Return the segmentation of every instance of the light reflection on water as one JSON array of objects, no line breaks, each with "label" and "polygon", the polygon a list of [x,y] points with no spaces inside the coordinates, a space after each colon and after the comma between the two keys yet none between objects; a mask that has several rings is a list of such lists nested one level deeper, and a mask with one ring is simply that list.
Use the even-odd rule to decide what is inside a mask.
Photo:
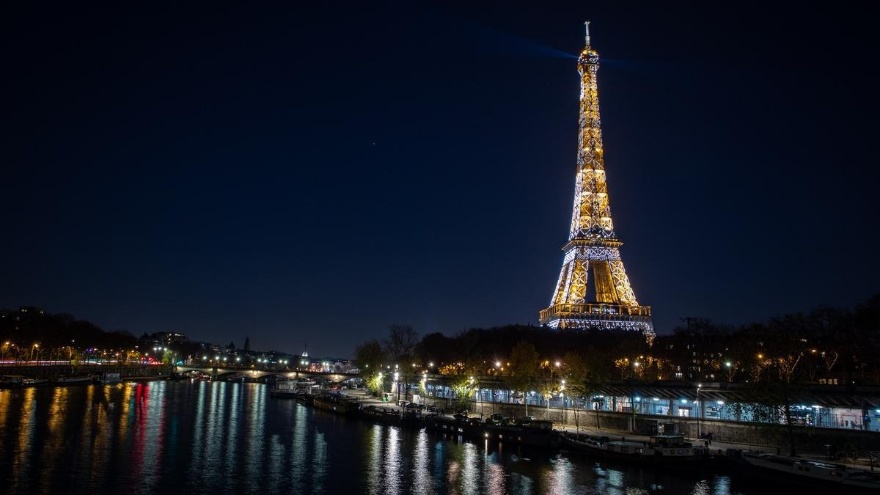
[{"label": "light reflection on water", "polygon": [[153,382],[0,390],[0,491],[8,493],[119,493],[144,494],[187,493],[208,494],[267,493],[472,494],[649,494],[664,488],[663,493],[734,495],[760,495],[759,491],[734,489],[730,477],[722,475],[679,475],[624,466],[610,466],[586,458],[451,437],[343,418],[327,412],[310,409],[292,400],[269,399],[265,384],[157,381]]}]

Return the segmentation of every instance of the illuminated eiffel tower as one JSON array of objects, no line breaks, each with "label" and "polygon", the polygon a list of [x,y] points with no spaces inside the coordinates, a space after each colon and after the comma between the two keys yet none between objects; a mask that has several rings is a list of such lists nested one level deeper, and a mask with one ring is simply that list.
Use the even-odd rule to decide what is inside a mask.
[{"label": "illuminated eiffel tower", "polygon": [[564,257],[563,264],[550,306],[539,313],[540,324],[555,328],[580,328],[621,329],[642,332],[650,343],[654,337],[650,306],[639,306],[621,260],[619,248],[622,244],[614,232],[608,199],[598,99],[597,78],[599,63],[598,53],[590,46],[589,22],[586,22],[586,45],[580,55],[577,66],[581,79],[579,123],[579,143],[574,201],[570,232],[567,244],[563,245]]}]

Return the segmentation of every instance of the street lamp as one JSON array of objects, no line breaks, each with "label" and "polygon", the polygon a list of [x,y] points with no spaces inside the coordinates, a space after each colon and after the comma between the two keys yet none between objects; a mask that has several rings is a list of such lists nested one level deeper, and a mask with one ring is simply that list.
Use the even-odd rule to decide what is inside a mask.
[{"label": "street lamp", "polygon": [[638,371],[639,363],[638,361],[634,361],[632,374],[630,378],[631,399],[632,425],[632,432],[636,432],[636,399],[634,389],[634,383],[633,385],[634,378]]},{"label": "street lamp", "polygon": [[380,398],[385,403],[385,395],[384,388],[383,373],[378,371],[375,384],[373,386],[378,389],[378,394],[382,394]]},{"label": "street lamp", "polygon": [[[498,377],[502,376],[503,370],[502,361],[495,361],[495,377],[496,375],[495,381],[497,385]],[[492,401],[493,415],[495,414],[495,402],[497,401],[496,397],[497,387],[493,386],[491,398]]]},{"label": "street lamp", "polygon": [[394,373],[394,380],[397,390],[397,401],[398,407],[400,404],[400,384],[398,380],[399,378],[399,374],[396,370]]},{"label": "street lamp", "polygon": [[566,383],[565,379],[562,379],[561,381],[560,396],[562,400],[563,418],[563,425],[567,424],[566,423],[566,407],[564,391],[565,389],[565,383]]},{"label": "street lamp", "polygon": [[427,387],[428,381],[427,376],[427,372],[425,369],[422,374],[423,375],[422,380],[422,388],[424,392],[422,399],[422,406],[426,406],[427,404],[427,398],[429,394],[428,391]]},{"label": "street lamp", "polygon": [[477,396],[480,408],[480,415],[481,419],[483,418],[484,404],[482,400],[482,392],[481,388],[478,383],[477,386]]},{"label": "street lamp", "polygon": [[[474,385],[475,381],[473,376],[470,376],[469,379],[470,390],[474,393],[473,391],[474,389]],[[476,413],[476,404],[475,402],[474,413]],[[477,396],[477,401],[479,398],[479,396]]]},{"label": "street lamp", "polygon": [[697,434],[698,432],[698,438],[702,438],[701,430],[702,408],[702,403],[700,397],[701,384],[698,384],[696,391],[696,399],[695,403],[697,408],[698,429]]}]

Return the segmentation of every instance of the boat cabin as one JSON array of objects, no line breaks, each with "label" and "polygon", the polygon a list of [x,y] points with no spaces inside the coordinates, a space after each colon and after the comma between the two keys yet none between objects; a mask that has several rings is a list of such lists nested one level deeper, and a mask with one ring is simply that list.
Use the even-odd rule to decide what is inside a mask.
[{"label": "boat cabin", "polygon": [[680,434],[669,434],[665,435],[653,435],[648,438],[648,446],[673,447],[688,446],[692,445],[686,441],[684,436]]}]

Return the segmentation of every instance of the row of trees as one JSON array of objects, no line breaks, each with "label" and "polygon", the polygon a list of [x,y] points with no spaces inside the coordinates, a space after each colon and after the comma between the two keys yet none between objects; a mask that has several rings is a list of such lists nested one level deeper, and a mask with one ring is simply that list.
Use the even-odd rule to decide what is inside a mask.
[{"label": "row of trees", "polygon": [[516,392],[536,391],[545,396],[555,395],[564,390],[568,396],[589,397],[593,391],[612,380],[660,381],[664,380],[730,382],[748,383],[764,387],[814,383],[880,385],[880,294],[850,309],[820,308],[810,312],[785,315],[768,321],[735,327],[715,324],[706,319],[688,319],[670,335],[658,335],[651,345],[637,332],[592,329],[556,331],[541,327],[516,325],[484,329],[471,329],[454,336],[431,332],[420,339],[412,326],[397,324],[390,326],[387,339],[366,341],[355,349],[355,361],[369,386],[379,392],[381,382],[380,373],[397,372],[405,383],[417,383],[423,373],[442,374],[459,395],[471,398],[478,384],[490,382]]},{"label": "row of trees", "polygon": [[91,347],[108,348],[134,348],[138,339],[128,332],[121,330],[107,332],[91,322],[77,319],[72,315],[64,313],[50,314],[36,307],[22,307],[17,310],[0,310],[0,340],[31,348],[34,343],[39,343],[39,347],[47,350],[86,345]]},{"label": "row of trees", "polygon": [[[470,377],[491,378],[511,384],[511,390],[538,389],[544,381],[560,383],[564,379],[571,394],[586,379],[591,387],[600,380],[671,380],[700,381],[865,384],[880,385],[880,294],[850,309],[822,307],[807,313],[788,314],[768,321],[735,327],[714,324],[711,320],[689,318],[670,335],[658,335],[651,346],[639,333],[591,329],[556,331],[529,325],[515,325],[483,329],[472,329],[450,336],[437,332],[420,337],[409,325],[391,325],[387,339],[367,341],[356,348],[355,364],[369,377],[376,378],[379,372],[397,372],[412,383],[417,373],[439,373],[470,381]],[[150,336],[136,337],[125,331],[107,331],[67,314],[47,314],[37,308],[27,307],[0,311],[0,357],[64,359],[73,351],[96,348],[126,356],[130,350],[151,351]],[[173,349],[178,356],[200,355],[206,350],[203,343],[182,342]]]}]

